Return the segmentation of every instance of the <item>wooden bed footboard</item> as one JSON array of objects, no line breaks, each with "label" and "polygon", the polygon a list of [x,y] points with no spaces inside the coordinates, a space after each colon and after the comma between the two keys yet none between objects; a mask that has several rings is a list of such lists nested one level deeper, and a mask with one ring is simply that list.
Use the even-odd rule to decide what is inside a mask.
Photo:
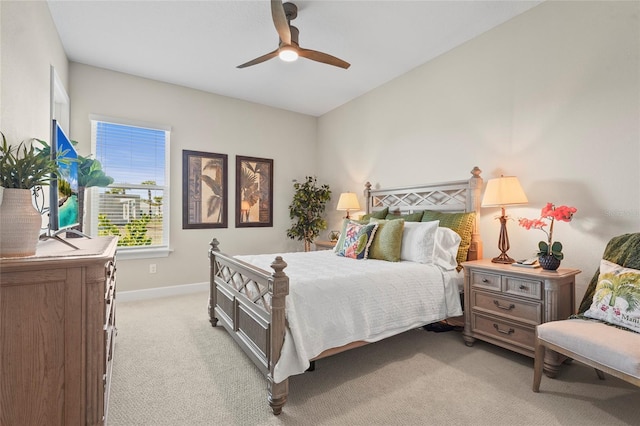
[{"label": "wooden bed footboard", "polygon": [[210,266],[210,291],[208,311],[211,324],[215,327],[219,321],[248,356],[267,377],[268,385],[268,402],[274,414],[280,414],[288,396],[288,378],[279,383],[274,383],[274,367],[279,359],[284,339],[286,323],[285,314],[285,299],[289,291],[289,279],[283,271],[287,265],[279,255],[270,266],[275,270],[272,274],[220,252],[218,247],[219,243],[215,238],[211,241],[209,250]]}]

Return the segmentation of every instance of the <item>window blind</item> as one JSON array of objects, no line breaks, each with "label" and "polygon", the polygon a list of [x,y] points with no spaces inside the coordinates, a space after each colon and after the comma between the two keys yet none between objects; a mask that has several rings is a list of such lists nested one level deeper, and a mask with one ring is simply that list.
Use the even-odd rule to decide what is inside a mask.
[{"label": "window blind", "polygon": [[169,143],[169,131],[165,130],[96,120],[92,120],[92,138],[96,159],[101,163],[103,171],[115,181],[106,188],[99,188],[92,193],[92,229],[97,229],[97,235],[119,235],[119,246],[126,248],[146,247],[168,247],[169,227],[168,149]]}]

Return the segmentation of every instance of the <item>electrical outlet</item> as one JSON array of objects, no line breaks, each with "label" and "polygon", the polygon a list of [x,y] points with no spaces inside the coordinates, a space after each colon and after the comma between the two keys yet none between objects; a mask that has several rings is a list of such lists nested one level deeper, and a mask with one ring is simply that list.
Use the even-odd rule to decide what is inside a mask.
[{"label": "electrical outlet", "polygon": [[149,273],[154,274],[157,272],[156,265],[157,264],[150,264],[149,267]]}]

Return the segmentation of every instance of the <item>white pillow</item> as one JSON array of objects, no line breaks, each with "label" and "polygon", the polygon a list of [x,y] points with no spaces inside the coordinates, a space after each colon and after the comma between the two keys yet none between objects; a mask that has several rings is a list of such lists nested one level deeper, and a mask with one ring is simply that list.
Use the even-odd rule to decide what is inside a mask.
[{"label": "white pillow", "polygon": [[433,263],[433,257],[435,242],[436,232],[438,228],[439,220],[427,222],[405,222],[403,232],[400,257],[403,260],[429,264]]},{"label": "white pillow", "polygon": [[449,228],[443,227],[438,227],[435,237],[435,242],[433,254],[433,263],[441,267],[445,270],[452,270],[458,268],[457,255],[459,246],[462,238],[456,232]]}]

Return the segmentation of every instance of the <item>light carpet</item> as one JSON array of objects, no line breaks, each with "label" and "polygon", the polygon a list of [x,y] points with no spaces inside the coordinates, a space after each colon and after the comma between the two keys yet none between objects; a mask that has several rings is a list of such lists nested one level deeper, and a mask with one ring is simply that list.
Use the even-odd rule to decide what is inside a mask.
[{"label": "light carpet", "polygon": [[472,347],[465,346],[460,331],[438,333],[416,330],[318,361],[315,371],[291,377],[289,398],[280,416],[273,416],[266,400],[266,380],[221,326],[211,328],[207,313],[207,292],[117,304],[117,334],[108,418],[108,425],[485,425],[628,425],[640,423],[640,389],[610,376],[600,382],[593,369],[575,362],[564,366],[557,380],[543,376],[540,394],[532,393],[533,359],[479,341]]}]

